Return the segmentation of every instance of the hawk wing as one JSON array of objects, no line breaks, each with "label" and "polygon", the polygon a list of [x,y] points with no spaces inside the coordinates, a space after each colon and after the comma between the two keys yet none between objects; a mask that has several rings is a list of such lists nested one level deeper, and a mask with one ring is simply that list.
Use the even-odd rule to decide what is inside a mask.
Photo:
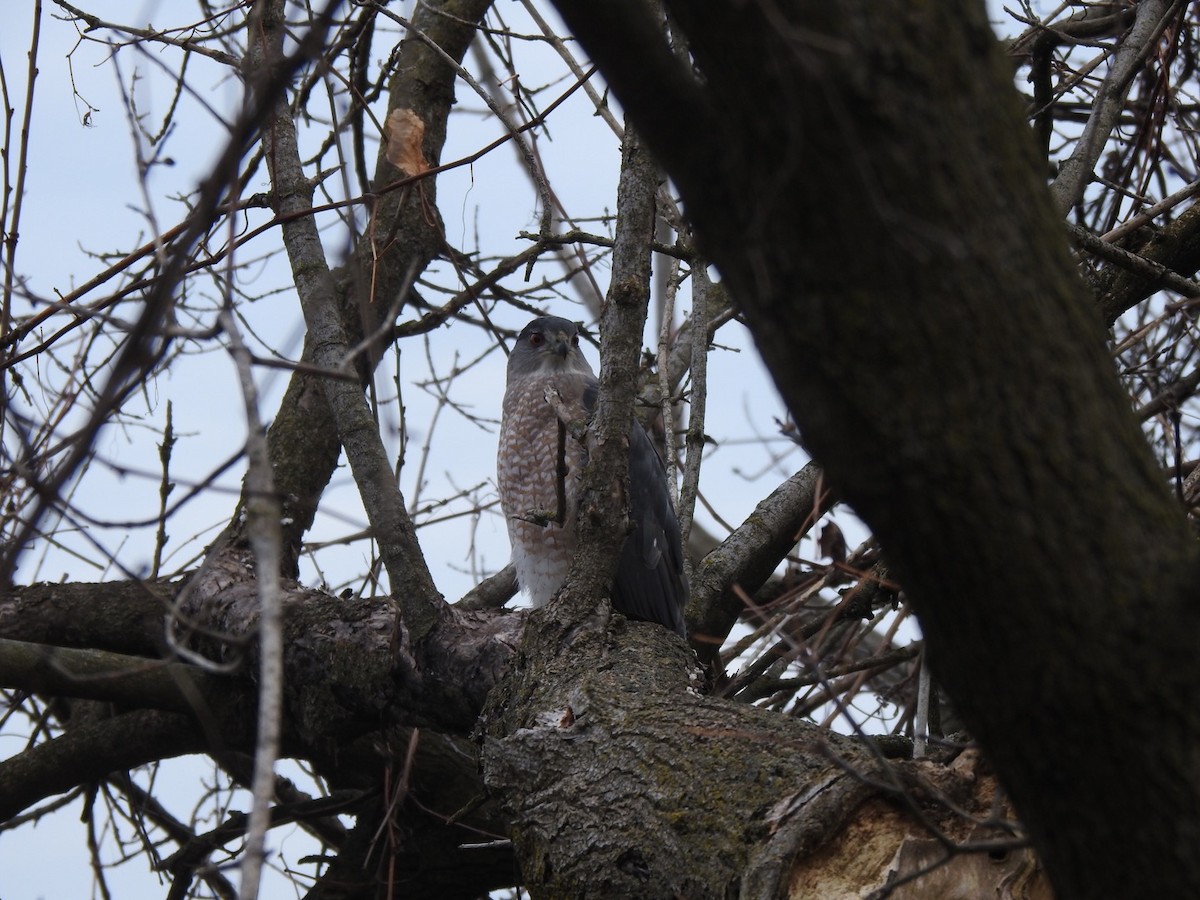
[{"label": "hawk wing", "polygon": [[[615,609],[628,617],[661,624],[686,637],[683,613],[688,597],[678,520],[671,503],[665,468],[657,451],[641,424],[635,419],[632,424],[629,443],[629,516],[631,529],[621,550],[612,599]],[[594,408],[598,386],[593,383],[584,391],[583,402],[590,413]]]}]

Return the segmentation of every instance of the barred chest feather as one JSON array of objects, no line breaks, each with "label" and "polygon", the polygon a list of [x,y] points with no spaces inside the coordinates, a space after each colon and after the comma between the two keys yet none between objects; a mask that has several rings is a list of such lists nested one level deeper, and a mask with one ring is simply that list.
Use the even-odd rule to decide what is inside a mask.
[{"label": "barred chest feather", "polygon": [[[502,507],[513,549],[513,560],[518,582],[536,607],[548,601],[565,579],[575,545],[576,495],[587,451],[568,432],[563,440],[563,459],[566,465],[561,502],[559,492],[559,419],[545,397],[546,388],[556,388],[572,418],[587,418],[582,396],[592,377],[583,375],[546,374],[526,377],[509,384],[505,393],[498,453],[497,475]],[[561,523],[546,521],[561,517]]]}]

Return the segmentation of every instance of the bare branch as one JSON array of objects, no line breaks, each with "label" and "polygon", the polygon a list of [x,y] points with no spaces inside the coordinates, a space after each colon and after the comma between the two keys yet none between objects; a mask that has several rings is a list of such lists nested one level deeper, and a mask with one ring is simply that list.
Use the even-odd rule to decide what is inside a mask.
[{"label": "bare branch", "polygon": [[0,762],[0,821],[4,821],[42,799],[67,790],[79,784],[99,780],[116,770],[131,769],[149,762],[201,751],[206,748],[205,734],[189,715],[145,710],[135,710],[73,728],[61,736],[37,745],[18,755]]},{"label": "bare branch", "polygon": [[[432,626],[440,598],[430,576],[368,404],[359,386],[331,378],[322,384],[353,471],[390,578],[392,591],[405,605],[413,617],[412,624],[419,636]],[[277,212],[290,217],[284,226],[284,238],[309,332],[316,345],[315,364],[339,370],[347,365],[351,343],[337,304],[333,281],[313,219],[303,213],[311,209],[311,185],[303,175],[294,125],[287,104],[279,99],[273,105],[264,134],[275,193]],[[267,57],[254,64],[252,71],[270,72],[272,64]],[[283,30],[278,30],[274,39],[281,44]]]},{"label": "bare branch", "polygon": [[613,274],[601,324],[602,341],[598,399],[589,430],[589,456],[581,490],[578,520],[580,544],[567,583],[592,586],[580,592],[586,597],[609,586],[626,533],[621,525],[627,509],[626,489],[614,490],[614,486],[627,484],[629,434],[636,383],[635,377],[649,301],[651,250],[655,219],[655,197],[661,174],[635,131],[627,126],[622,147],[622,167],[618,190],[618,215],[613,260]]},{"label": "bare branch", "polygon": [[1071,157],[1063,163],[1050,189],[1058,212],[1063,216],[1079,201],[1093,176],[1093,171],[1117,122],[1133,78],[1143,65],[1153,46],[1180,5],[1179,0],[1145,0],[1138,4],[1134,21],[1112,58],[1109,69],[1082,134]]},{"label": "bare branch", "polygon": [[50,646],[0,638],[0,684],[53,695],[108,701],[125,706],[201,715],[235,702],[242,688],[227,677],[215,676],[198,667],[96,650],[84,650]]}]

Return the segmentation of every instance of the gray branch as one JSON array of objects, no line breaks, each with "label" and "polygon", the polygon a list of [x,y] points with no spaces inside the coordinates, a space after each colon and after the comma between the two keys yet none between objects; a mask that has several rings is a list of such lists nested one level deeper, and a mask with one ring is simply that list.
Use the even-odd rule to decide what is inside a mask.
[{"label": "gray branch", "polygon": [[833,504],[828,490],[821,491],[821,471],[816,464],[810,462],[759,503],[746,521],[694,567],[688,618],[698,639],[697,646],[702,662],[715,665],[719,659],[719,649],[743,609],[743,603],[731,589],[735,584],[751,595],[761,586],[800,538]]},{"label": "gray branch", "polygon": [[[429,572],[366,397],[359,385],[340,379],[327,379],[322,384],[388,575],[393,596],[403,601],[410,630],[417,638],[434,626],[440,599]],[[311,215],[313,185],[304,175],[293,121],[287,104],[282,99],[273,105],[263,136],[275,194],[276,211],[283,219],[283,236],[308,331],[315,348],[315,364],[339,371],[347,367],[352,344],[336,301],[334,284],[315,223]]]},{"label": "gray branch", "polygon": [[1109,70],[1100,88],[1090,116],[1070,158],[1061,165],[1059,172],[1050,188],[1054,203],[1060,215],[1065,215],[1081,198],[1093,175],[1094,167],[1119,119],[1130,85],[1178,4],[1178,0],[1140,0],[1133,24],[1113,56]]}]

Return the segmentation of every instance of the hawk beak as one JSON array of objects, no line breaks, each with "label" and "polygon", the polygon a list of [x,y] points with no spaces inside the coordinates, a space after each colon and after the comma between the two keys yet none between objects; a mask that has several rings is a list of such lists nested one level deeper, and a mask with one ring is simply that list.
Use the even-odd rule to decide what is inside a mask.
[{"label": "hawk beak", "polygon": [[554,335],[551,341],[551,351],[562,359],[566,359],[572,348],[571,340],[568,335],[560,333]]}]

